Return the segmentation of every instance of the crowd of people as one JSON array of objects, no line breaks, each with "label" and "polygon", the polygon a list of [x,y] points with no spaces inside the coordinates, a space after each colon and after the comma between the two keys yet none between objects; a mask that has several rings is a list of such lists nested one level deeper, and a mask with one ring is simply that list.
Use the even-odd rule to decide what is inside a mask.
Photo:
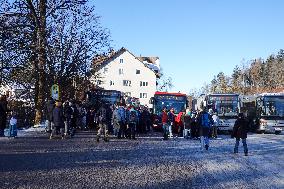
[{"label": "crowd of people", "polygon": [[72,137],[75,133],[76,129],[85,130],[94,130],[98,129],[97,140],[99,142],[102,135],[105,142],[109,140],[109,134],[114,134],[118,139],[123,138],[136,139],[136,133],[146,133],[150,131],[151,127],[151,115],[149,110],[147,106],[139,106],[127,105],[124,103],[119,102],[119,103],[112,105],[107,104],[103,104],[97,108],[93,107],[85,107],[82,103],[74,101],[68,101],[68,100],[63,103],[54,100],[51,98],[47,101],[46,108],[47,128],[47,132],[50,133],[50,139],[57,135],[63,138],[70,136]]},{"label": "crowd of people", "polygon": [[[163,140],[173,137],[172,130],[175,123],[178,127],[178,136],[184,135],[183,136],[188,139],[196,139],[200,140],[201,148],[208,150],[209,148],[209,137],[217,138],[217,134],[219,122],[220,121],[217,112],[213,112],[212,109],[208,110],[205,107],[201,112],[191,111],[188,109],[183,111],[178,114],[175,119],[174,109],[172,108],[168,111],[166,107],[164,107],[161,114],[163,127]],[[245,118],[243,113],[240,113],[234,125],[233,130],[231,136],[232,138],[236,138],[234,153],[238,153],[238,149],[240,140],[242,140],[243,145],[244,149],[244,153],[247,157],[248,153],[248,149],[246,141],[247,135],[249,128],[248,120]]]},{"label": "crowd of people", "polygon": [[[86,107],[80,102],[73,100],[67,100],[64,102],[56,101],[51,98],[46,102],[45,112],[46,122],[46,131],[51,139],[56,136],[59,136],[63,138],[72,137],[77,129],[84,130],[97,130],[97,143],[103,135],[103,140],[108,142],[110,133],[119,139],[126,138],[136,140],[136,133],[146,133],[151,130],[152,120],[151,114],[148,107],[139,105],[140,106],[126,105],[123,101],[113,105],[103,104],[97,108],[91,107]],[[216,112],[204,108],[201,112],[191,111],[188,109],[182,111],[177,115],[175,115],[174,108],[168,110],[165,106],[161,113],[161,119],[163,127],[163,139],[167,140],[173,136],[173,127],[177,127],[178,136],[183,136],[188,139],[200,139],[201,147],[207,150],[209,149],[209,137],[217,138],[217,132],[219,123],[219,119]],[[238,148],[240,140],[242,140],[245,155],[248,155],[248,149],[246,141],[248,129],[248,122],[245,118],[243,113],[240,113],[235,123],[232,134],[232,138],[236,138],[234,153],[238,153]],[[7,106],[8,104],[5,94],[0,97],[0,137],[3,137],[7,122],[8,110]],[[10,127],[13,131],[17,122],[15,115],[12,115],[10,121]]]}]

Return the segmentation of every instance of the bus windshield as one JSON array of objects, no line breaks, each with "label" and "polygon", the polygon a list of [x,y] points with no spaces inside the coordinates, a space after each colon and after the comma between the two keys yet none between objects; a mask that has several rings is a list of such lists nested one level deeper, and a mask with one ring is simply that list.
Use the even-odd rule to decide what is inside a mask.
[{"label": "bus windshield", "polygon": [[264,97],[263,100],[263,104],[261,108],[261,116],[275,116],[284,117],[284,96],[270,96],[268,97]]},{"label": "bus windshield", "polygon": [[96,104],[98,102],[111,104],[115,104],[115,103],[119,102],[119,101],[121,97],[121,93],[120,91],[104,90],[98,90],[96,91],[90,91],[88,94],[88,101],[89,101],[94,104]]},{"label": "bus windshield", "polygon": [[218,116],[222,117],[223,116],[228,117],[232,116],[234,117],[238,115],[238,105],[239,99],[238,101],[238,96],[222,96],[218,95],[220,96],[209,96],[208,102],[208,106],[209,110],[211,108],[213,111],[218,113]]},{"label": "bus windshield", "polygon": [[165,96],[164,94],[164,96],[158,95],[160,96],[155,96],[154,111],[155,114],[159,114],[161,113],[163,108],[166,107],[167,109],[168,110],[172,108],[174,108],[175,113],[179,113],[180,112],[184,109],[185,109],[186,105],[186,97],[182,96],[168,96],[170,95]]}]

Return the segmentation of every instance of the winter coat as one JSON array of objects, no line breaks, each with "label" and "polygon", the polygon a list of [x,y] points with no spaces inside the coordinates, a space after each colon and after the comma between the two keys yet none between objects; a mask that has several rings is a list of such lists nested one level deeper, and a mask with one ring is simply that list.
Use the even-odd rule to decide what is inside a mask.
[{"label": "winter coat", "polygon": [[55,107],[53,110],[53,115],[52,115],[54,126],[57,127],[64,128],[64,118],[63,111],[61,107]]},{"label": "winter coat", "polygon": [[238,118],[235,123],[233,129],[233,131],[231,136],[233,137],[231,138],[243,139],[247,138],[247,134],[248,130],[249,127],[248,122],[245,118]]},{"label": "winter coat", "polygon": [[[139,118],[138,117],[138,112],[136,110],[132,109],[130,109],[128,113],[128,118],[127,116],[128,123],[137,123]],[[132,113],[134,117],[135,116],[136,117],[130,118],[132,117]],[[132,120],[133,119],[135,120]]]},{"label": "winter coat", "polygon": [[73,112],[72,108],[67,104],[65,104],[63,109],[64,113],[64,116],[67,121],[71,120],[71,116]]},{"label": "winter coat", "polygon": [[164,124],[168,123],[169,119],[168,121],[168,114],[166,112],[162,112],[162,124]]},{"label": "winter coat", "polygon": [[2,100],[1,102],[0,100],[0,129],[4,129],[6,127],[7,115],[8,108],[7,107],[8,102],[6,100]]},{"label": "winter coat", "polygon": [[189,114],[186,114],[182,116],[182,122],[184,123],[185,129],[190,129],[191,117]]},{"label": "winter coat", "polygon": [[52,120],[53,110],[55,106],[55,102],[52,100],[48,100],[46,104],[46,108],[47,120],[51,121]]},{"label": "winter coat", "polygon": [[[208,137],[209,135],[210,128],[214,123],[214,122],[211,115],[207,112],[204,111],[200,113],[197,119],[198,119],[198,124],[200,127],[199,126],[200,136]],[[206,116],[209,119],[207,120],[206,121]]]},{"label": "winter coat", "polygon": [[112,121],[114,128],[119,129],[120,128],[118,114],[118,110],[116,109],[114,109],[112,116]]},{"label": "winter coat", "polygon": [[107,121],[107,112],[106,108],[102,107],[98,110],[99,123],[106,123]]},{"label": "winter coat", "polygon": [[175,114],[171,112],[169,112],[168,115],[169,122],[173,124],[175,120]]},{"label": "winter coat", "polygon": [[2,101],[0,101],[0,114],[1,118],[2,116],[6,117],[7,115],[8,110],[7,105],[8,107],[8,102],[4,100]]},{"label": "winter coat", "polygon": [[125,124],[126,120],[126,109],[125,111],[124,107],[119,107],[117,111],[118,111],[118,118],[119,122],[124,122]]},{"label": "winter coat", "polygon": [[175,117],[175,121],[177,125],[179,128],[183,128],[184,127],[183,116],[184,118],[184,114],[185,113],[181,112]]},{"label": "winter coat", "polygon": [[[198,123],[201,129],[203,127],[207,127],[210,128],[214,123],[214,122],[211,115],[207,112],[203,111],[199,114],[199,115],[197,119],[198,119]],[[206,118],[208,115],[208,120],[206,120]],[[205,123],[208,123],[208,125],[205,125]]]}]

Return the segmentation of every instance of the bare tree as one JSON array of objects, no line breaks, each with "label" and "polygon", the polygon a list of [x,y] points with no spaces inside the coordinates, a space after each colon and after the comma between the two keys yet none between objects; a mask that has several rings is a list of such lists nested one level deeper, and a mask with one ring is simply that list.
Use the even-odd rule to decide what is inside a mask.
[{"label": "bare tree", "polygon": [[[94,7],[88,7],[86,0],[33,0],[17,0],[13,1],[5,0],[5,7],[1,9],[0,16],[0,20],[5,20],[3,25],[1,21],[0,27],[6,28],[1,35],[1,47],[5,49],[7,53],[10,53],[8,62],[13,59],[13,55],[19,59],[18,64],[22,66],[20,70],[14,70],[9,73],[11,79],[24,84],[30,85],[30,88],[34,88],[35,94],[35,108],[36,110],[35,123],[40,123],[42,116],[42,112],[44,100],[49,94],[49,86],[53,83],[59,82],[62,88],[74,90],[70,87],[70,83],[82,83],[88,71],[91,57],[103,50],[104,47],[108,46],[108,32],[99,25],[99,19],[94,12]],[[4,38],[13,41],[9,46],[4,46]],[[29,77],[19,80],[19,76],[24,73]]]},{"label": "bare tree", "polygon": [[160,77],[158,78],[157,85],[157,90],[160,91],[166,91],[166,92],[170,90],[173,86],[172,79],[173,78],[165,76],[165,74],[163,72],[162,67],[160,70]]}]

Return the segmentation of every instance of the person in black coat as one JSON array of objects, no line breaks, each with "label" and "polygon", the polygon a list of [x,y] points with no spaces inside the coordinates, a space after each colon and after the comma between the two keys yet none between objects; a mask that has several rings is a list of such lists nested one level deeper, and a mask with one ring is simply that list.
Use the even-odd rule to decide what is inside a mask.
[{"label": "person in black coat", "polygon": [[242,140],[243,145],[244,149],[244,152],[247,157],[248,153],[248,149],[246,141],[248,129],[249,129],[248,121],[245,118],[243,113],[239,113],[238,118],[235,123],[233,129],[232,135],[231,136],[232,138],[236,138],[235,148],[234,149],[234,153],[238,153],[238,148],[240,140],[241,138]]},{"label": "person in black coat", "polygon": [[8,109],[7,107],[8,103],[6,97],[6,95],[2,95],[0,99],[0,137],[4,137],[5,136],[4,133],[4,129],[6,128],[7,116]]},{"label": "person in black coat", "polygon": [[55,102],[52,97],[50,97],[46,104],[46,117],[48,122],[47,125],[47,129],[46,129],[49,134],[51,131],[52,126],[51,126],[53,110],[55,106]]},{"label": "person in black coat", "polygon": [[64,120],[65,120],[63,111],[61,102],[57,101],[56,104],[55,108],[53,110],[52,119],[53,117],[54,130],[53,128],[52,132],[50,136],[50,139],[55,135],[59,133],[59,131],[63,139],[64,135]]}]

